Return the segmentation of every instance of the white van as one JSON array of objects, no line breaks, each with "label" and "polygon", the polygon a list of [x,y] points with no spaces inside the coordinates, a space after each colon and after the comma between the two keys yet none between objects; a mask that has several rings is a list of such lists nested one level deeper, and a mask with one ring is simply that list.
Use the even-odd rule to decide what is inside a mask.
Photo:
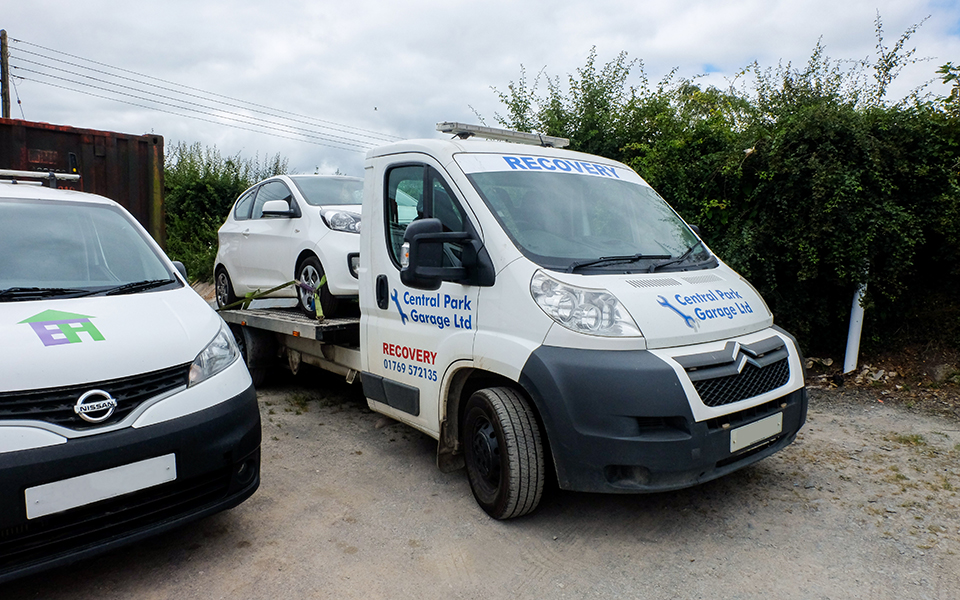
[{"label": "white van", "polygon": [[0,582],[86,557],[152,535],[239,504],[259,486],[260,418],[252,382],[231,334],[221,318],[186,283],[181,264],[173,265],[141,226],[116,202],[94,195],[33,185],[26,179],[37,174],[8,172],[14,179],[0,182],[0,401]]}]

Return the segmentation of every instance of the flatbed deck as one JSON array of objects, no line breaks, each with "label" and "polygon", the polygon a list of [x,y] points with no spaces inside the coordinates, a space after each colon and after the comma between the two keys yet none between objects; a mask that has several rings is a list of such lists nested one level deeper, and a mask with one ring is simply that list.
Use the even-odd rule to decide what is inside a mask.
[{"label": "flatbed deck", "polygon": [[226,310],[218,312],[227,323],[251,327],[267,331],[328,343],[348,343],[352,340],[359,340],[360,317],[327,318],[322,321],[309,318],[296,308],[255,308],[244,310]]}]

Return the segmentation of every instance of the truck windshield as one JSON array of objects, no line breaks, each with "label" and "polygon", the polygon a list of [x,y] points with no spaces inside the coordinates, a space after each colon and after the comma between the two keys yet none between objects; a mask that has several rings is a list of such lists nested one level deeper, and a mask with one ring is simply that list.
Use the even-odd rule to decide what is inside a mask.
[{"label": "truck windshield", "polygon": [[179,287],[179,282],[129,218],[114,207],[91,203],[0,200],[0,301],[12,301],[101,294],[125,294]]},{"label": "truck windshield", "polygon": [[632,272],[715,267],[716,262],[691,230],[653,189],[645,185],[625,180],[572,173],[519,171],[490,171],[469,173],[468,178],[516,245],[529,259],[546,268],[569,271],[605,271]]}]

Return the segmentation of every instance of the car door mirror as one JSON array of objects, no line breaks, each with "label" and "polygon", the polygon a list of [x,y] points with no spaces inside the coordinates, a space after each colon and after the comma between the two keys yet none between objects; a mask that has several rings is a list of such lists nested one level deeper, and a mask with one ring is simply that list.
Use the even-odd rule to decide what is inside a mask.
[{"label": "car door mirror", "polygon": [[[493,265],[481,242],[470,232],[444,232],[441,220],[434,218],[414,220],[407,227],[404,235],[403,254],[403,264],[400,272],[401,282],[408,287],[427,290],[437,290],[443,280],[472,285],[493,285],[494,277]],[[459,266],[444,265],[444,257],[447,252],[446,244],[454,244],[460,249]]]},{"label": "car door mirror", "polygon": [[262,217],[269,217],[292,218],[296,216],[296,211],[292,210],[289,202],[284,200],[269,200],[263,204],[262,211]]}]

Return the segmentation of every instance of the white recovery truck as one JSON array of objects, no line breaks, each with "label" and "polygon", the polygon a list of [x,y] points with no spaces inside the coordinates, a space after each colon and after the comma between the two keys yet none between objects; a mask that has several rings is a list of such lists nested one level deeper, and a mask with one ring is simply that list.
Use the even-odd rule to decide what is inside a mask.
[{"label": "white recovery truck", "polygon": [[517,517],[536,509],[547,477],[555,477],[561,489],[613,493],[645,493],[683,488],[717,478],[775,453],[792,442],[805,421],[807,408],[803,361],[794,337],[773,325],[773,316],[752,285],[713,255],[697,235],[638,174],[619,162],[561,149],[564,139],[444,122],[437,127],[454,139],[404,141],[371,150],[366,157],[359,268],[359,318],[312,321],[291,311],[264,309],[222,311],[242,346],[254,377],[284,354],[294,372],[303,361],[360,380],[370,408],[438,439],[438,466],[445,471],[465,467],[476,500],[494,519]]}]

